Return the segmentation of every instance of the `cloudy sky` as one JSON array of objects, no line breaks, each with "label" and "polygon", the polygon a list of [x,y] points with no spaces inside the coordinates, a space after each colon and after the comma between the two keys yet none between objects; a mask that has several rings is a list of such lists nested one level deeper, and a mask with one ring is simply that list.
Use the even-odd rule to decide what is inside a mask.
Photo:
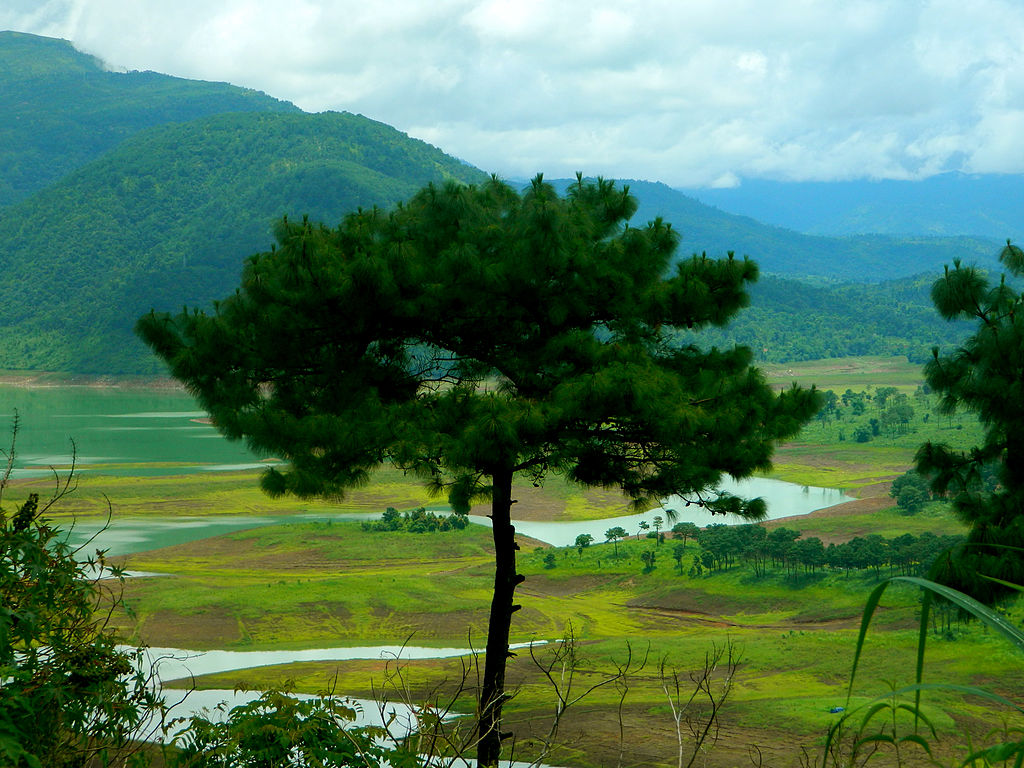
[{"label": "cloudy sky", "polygon": [[307,111],[348,110],[384,121],[486,170],[510,177],[574,174],[660,180],[678,186],[728,185],[743,177],[785,179],[916,178],[947,170],[974,172],[1024,172],[1024,2],[1018,0],[508,0],[48,0],[2,0],[0,27],[68,39],[118,69],[149,69],[189,78],[230,81],[291,101]]}]

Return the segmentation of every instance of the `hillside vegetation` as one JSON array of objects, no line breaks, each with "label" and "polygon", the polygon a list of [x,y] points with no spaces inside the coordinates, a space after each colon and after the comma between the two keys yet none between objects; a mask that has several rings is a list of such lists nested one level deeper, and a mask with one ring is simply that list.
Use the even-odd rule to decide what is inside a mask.
[{"label": "hillside vegetation", "polygon": [[[0,128],[0,265],[6,278],[0,286],[4,310],[0,336],[0,368],[112,374],[162,371],[130,331],[137,317],[150,309],[174,310],[184,305],[206,306],[234,290],[244,258],[271,247],[273,223],[285,214],[334,224],[357,206],[393,206],[430,181],[482,181],[486,174],[384,124],[346,113],[307,114],[270,96],[222,83],[191,81],[150,72],[115,73],[63,40],[0,32],[0,105],[8,118]],[[993,267],[999,243],[981,238],[867,236],[832,238],[803,235],[712,208],[660,183],[629,182],[641,206],[630,224],[638,227],[660,215],[683,234],[679,257],[694,253],[750,255],[761,267],[762,278],[752,291],[752,304],[731,326],[708,337],[716,344],[749,343],[763,360],[780,362],[862,354],[903,355],[920,361],[932,345],[956,342],[960,331],[937,320],[927,293],[931,282],[952,259]]]},{"label": "hillside vegetation", "polygon": [[635,221],[645,221],[661,216],[683,234],[683,250],[686,254],[703,251],[716,256],[728,251],[752,256],[764,272],[782,276],[803,276],[861,283],[878,283],[928,273],[940,273],[943,265],[957,259],[995,269],[1001,240],[975,237],[941,237],[922,235],[862,235],[835,237],[807,235],[713,208],[663,184],[631,181],[630,188],[641,202]]},{"label": "hillside vegetation", "polygon": [[69,42],[9,31],[0,32],[0,112],[5,118],[0,124],[0,209],[19,201],[106,152],[137,131],[164,123],[181,122],[212,114],[247,111],[299,112],[298,107],[253,90],[222,83],[189,80],[151,72],[108,72],[99,60],[76,50]]},{"label": "hillside vegetation", "polygon": [[286,213],[334,223],[357,206],[392,205],[429,182],[452,178],[467,182],[482,179],[484,174],[386,125],[349,114],[234,113],[153,128],[131,137],[116,149],[0,215],[0,258],[6,278],[0,285],[7,329],[0,342],[0,367],[116,373],[160,370],[131,332],[135,319],[150,309],[173,310],[185,304],[204,306],[234,290],[244,257],[269,247],[273,223]]}]

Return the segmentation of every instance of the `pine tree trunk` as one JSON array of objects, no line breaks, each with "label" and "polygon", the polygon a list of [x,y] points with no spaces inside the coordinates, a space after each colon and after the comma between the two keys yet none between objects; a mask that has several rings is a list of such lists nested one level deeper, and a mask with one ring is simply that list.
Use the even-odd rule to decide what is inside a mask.
[{"label": "pine tree trunk", "polygon": [[520,607],[513,604],[515,588],[525,579],[516,572],[516,554],[515,531],[510,521],[512,470],[508,468],[494,473],[492,477],[493,488],[491,517],[495,555],[495,577],[485,654],[484,669],[479,708],[479,741],[477,759],[479,768],[490,768],[498,764],[502,742],[501,722],[502,708],[505,698],[505,672],[509,651],[509,637],[512,614]]}]

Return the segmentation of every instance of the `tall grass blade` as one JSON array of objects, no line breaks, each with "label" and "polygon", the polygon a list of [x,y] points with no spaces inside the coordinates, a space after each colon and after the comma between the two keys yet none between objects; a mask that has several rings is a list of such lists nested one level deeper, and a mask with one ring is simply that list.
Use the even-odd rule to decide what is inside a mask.
[{"label": "tall grass blade", "polygon": [[888,579],[877,586],[870,594],[866,603],[856,644],[847,697],[847,708],[849,708],[849,703],[852,696],[854,683],[857,669],[860,659],[866,635],[875,610],[884,592],[892,580]]},{"label": "tall grass blade", "polygon": [[[912,584],[942,597],[962,609],[973,615],[986,625],[1000,633],[1016,647],[1019,651],[1024,652],[1024,632],[1012,624],[999,614],[976,600],[954,589],[920,577],[902,576],[890,577],[889,581],[899,581]],[[861,632],[866,631],[864,625]]]}]

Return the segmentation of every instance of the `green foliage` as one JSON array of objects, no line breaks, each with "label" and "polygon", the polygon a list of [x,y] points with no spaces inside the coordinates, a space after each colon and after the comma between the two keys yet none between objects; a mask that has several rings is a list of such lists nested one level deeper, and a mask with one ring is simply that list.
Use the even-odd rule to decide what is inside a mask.
[{"label": "green foliage", "polygon": [[384,743],[385,730],[379,727],[351,727],[357,713],[350,703],[330,696],[299,698],[271,690],[244,704],[228,709],[222,704],[212,715],[192,715],[172,741],[168,764],[173,768],[282,768],[306,766],[325,768],[373,768],[385,764],[398,768],[421,765],[416,756]]},{"label": "green foliage", "polygon": [[454,530],[464,530],[469,522],[465,514],[456,513],[449,515],[438,515],[421,507],[400,514],[396,509],[389,507],[385,511],[379,521],[367,521],[362,523],[363,530],[374,531],[404,531],[412,533],[444,532]]},{"label": "green foliage", "polygon": [[[964,451],[929,441],[922,445],[916,456],[917,471],[930,480],[933,493],[950,495],[955,512],[970,528],[965,546],[954,557],[943,560],[933,577],[989,603],[1007,594],[1000,582],[1024,583],[1024,429],[1024,296],[1003,278],[994,285],[974,267],[964,267],[957,261],[933,286],[932,295],[937,311],[946,319],[972,318],[976,323],[975,332],[956,351],[943,355],[937,349],[924,371],[929,385],[940,397],[940,411],[950,414],[960,410],[976,414],[984,431],[981,444]],[[999,257],[1014,278],[1024,275],[1019,249],[1008,242]]]},{"label": "green foliage", "polygon": [[112,151],[0,216],[0,252],[6,278],[0,286],[7,331],[0,340],[0,366],[99,373],[160,372],[161,368],[131,332],[137,316],[153,308],[176,310],[187,304],[207,304],[235,289],[244,256],[267,244],[274,223],[289,209],[334,222],[361,206],[393,205],[430,181],[482,179],[484,174],[383,124],[350,114],[234,113],[158,127],[132,135]]},{"label": "green foliage", "polygon": [[650,573],[654,568],[654,564],[656,560],[656,552],[653,550],[645,550],[641,553],[640,558],[644,564],[644,573]]},{"label": "green foliage", "polygon": [[[194,391],[224,434],[291,461],[290,470],[267,472],[266,489],[305,495],[341,491],[364,480],[368,470],[387,458],[444,486],[456,510],[490,487],[480,476],[502,467],[539,475],[551,470],[585,485],[620,485],[639,502],[713,486],[724,472],[738,477],[768,466],[773,440],[793,434],[816,402],[813,393],[795,388],[776,394],[767,388],[745,349],[703,351],[666,344],[671,327],[721,325],[746,302],[743,287],[757,272],[749,260],[696,258],[681,262],[665,277],[678,236],[660,220],[643,229],[622,226],[636,203],[611,183],[581,184],[563,199],[539,180],[522,196],[496,180],[480,187],[429,187],[389,214],[376,209],[350,214],[337,230],[284,220],[278,232],[279,248],[248,261],[240,292],[217,305],[216,313],[152,314],[139,321],[140,333]],[[710,507],[735,505],[733,500],[711,500]],[[633,424],[628,430],[618,426],[626,414]]]},{"label": "green foliage", "polygon": [[20,201],[111,150],[128,137],[147,128],[170,123],[178,123],[213,114],[236,112],[299,112],[295,106],[260,93],[228,84],[182,79],[151,72],[109,72],[98,59],[75,50],[70,42],[9,31],[0,33],[0,109],[6,118],[0,124],[0,209]]},{"label": "green foliage", "polygon": [[[101,575],[120,577],[121,573],[107,565],[101,553],[82,561],[66,542],[65,535],[46,520],[45,513],[69,489],[66,483],[50,501],[41,504],[38,496],[31,493],[22,506],[10,514],[0,511],[0,765],[29,768],[140,763],[139,742],[158,725],[164,706],[144,669],[142,649],[123,649],[103,621],[117,600],[109,581],[100,582]],[[8,484],[5,476],[0,483],[0,492]]]},{"label": "green foliage", "polygon": [[967,322],[945,323],[935,314],[929,295],[928,281],[918,275],[880,284],[818,282],[802,278],[787,270],[784,274],[764,275],[751,290],[751,307],[722,329],[712,329],[704,337],[713,344],[746,344],[757,352],[758,359],[771,362],[790,362],[852,356],[907,356],[912,362],[925,363],[937,339],[943,339],[942,348],[949,348],[966,338],[970,330]]},{"label": "green foliage", "polygon": [[594,541],[594,537],[590,534],[577,534],[574,545],[576,548],[581,559],[584,551]]},{"label": "green foliage", "polygon": [[[963,537],[936,535],[928,531],[917,537],[907,533],[890,539],[877,534],[856,536],[845,542],[829,544],[827,549],[818,537],[801,538],[801,532],[783,526],[767,530],[761,525],[730,526],[719,524],[708,526],[699,532],[697,540],[702,550],[702,563],[706,569],[713,571],[727,570],[741,564],[749,565],[756,576],[764,576],[774,568],[782,568],[790,575],[814,573],[825,567],[838,571],[872,570],[878,575],[882,568],[910,575],[921,575],[928,572],[934,562],[961,542]],[[676,554],[681,558],[683,550],[677,545]]]},{"label": "green foliage", "polygon": [[615,526],[606,530],[605,535],[606,541],[613,543],[615,557],[618,557],[618,541],[624,539],[628,536],[628,532],[621,526]]},{"label": "green foliage", "polygon": [[896,500],[897,505],[904,514],[914,514],[920,511],[930,498],[927,484],[924,478],[915,470],[910,470],[894,480],[890,489],[890,496]]}]

